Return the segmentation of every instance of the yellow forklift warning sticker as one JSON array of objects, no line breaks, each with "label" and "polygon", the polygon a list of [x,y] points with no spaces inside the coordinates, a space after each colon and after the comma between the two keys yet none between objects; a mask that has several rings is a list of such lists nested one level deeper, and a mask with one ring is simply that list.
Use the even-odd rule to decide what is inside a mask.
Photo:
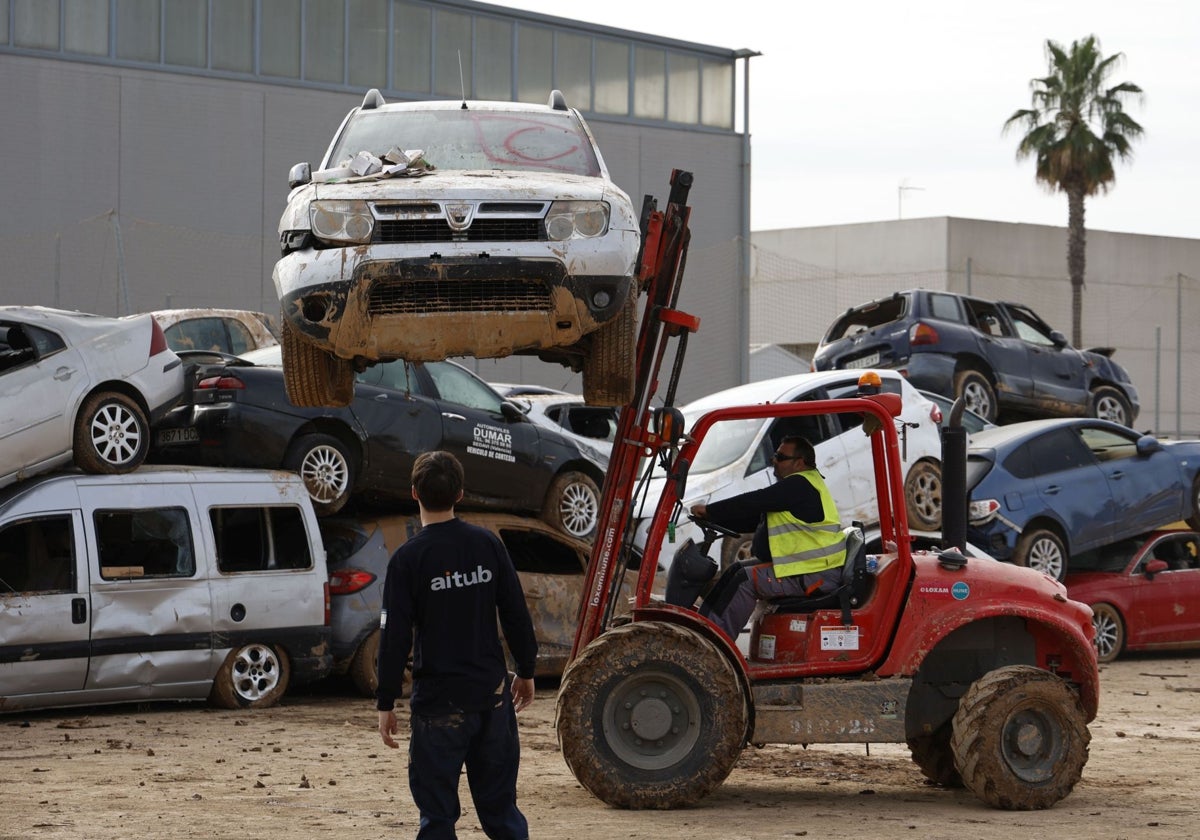
[{"label": "yellow forklift warning sticker", "polygon": [[821,650],[859,650],[859,628],[855,626],[828,626],[820,628],[821,638]]}]

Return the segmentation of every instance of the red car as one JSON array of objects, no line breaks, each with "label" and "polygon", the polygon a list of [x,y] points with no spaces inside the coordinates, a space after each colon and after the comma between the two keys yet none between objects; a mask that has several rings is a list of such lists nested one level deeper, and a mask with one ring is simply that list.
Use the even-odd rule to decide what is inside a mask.
[{"label": "red car", "polygon": [[1100,662],[1111,662],[1123,651],[1200,648],[1200,533],[1189,530],[1160,530],[1132,539],[1122,541],[1072,558],[1071,569],[1065,580],[1070,598],[1090,605],[1093,609],[1094,641]]}]

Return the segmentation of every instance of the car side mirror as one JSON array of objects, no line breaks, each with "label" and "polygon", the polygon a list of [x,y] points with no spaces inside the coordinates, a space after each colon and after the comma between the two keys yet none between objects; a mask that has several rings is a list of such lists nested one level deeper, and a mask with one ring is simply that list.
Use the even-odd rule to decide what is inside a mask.
[{"label": "car side mirror", "polygon": [[1152,435],[1143,435],[1136,440],[1135,448],[1138,455],[1144,457],[1161,450],[1162,446],[1158,439]]},{"label": "car side mirror", "polygon": [[519,422],[528,419],[518,406],[508,401],[503,401],[500,408],[501,414],[507,422]]},{"label": "car side mirror", "polygon": [[1157,574],[1166,571],[1169,567],[1166,561],[1156,558],[1148,561],[1145,565],[1144,572],[1147,579],[1152,579]]},{"label": "car side mirror", "polygon": [[289,171],[288,180],[289,189],[291,189],[308,184],[311,180],[311,165],[307,162],[295,164]]},{"label": "car side mirror", "polygon": [[1060,331],[1056,330],[1052,330],[1049,336],[1054,346],[1058,348],[1061,348],[1068,345],[1068,341],[1065,335]]}]

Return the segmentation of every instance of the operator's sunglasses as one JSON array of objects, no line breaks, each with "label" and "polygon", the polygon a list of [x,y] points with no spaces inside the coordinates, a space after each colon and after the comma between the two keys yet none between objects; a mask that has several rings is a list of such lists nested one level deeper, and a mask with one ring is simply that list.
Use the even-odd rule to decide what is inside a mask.
[{"label": "operator's sunglasses", "polygon": [[772,461],[777,462],[781,462],[799,459],[800,455],[793,456],[789,456],[783,453],[777,451],[773,453]]}]

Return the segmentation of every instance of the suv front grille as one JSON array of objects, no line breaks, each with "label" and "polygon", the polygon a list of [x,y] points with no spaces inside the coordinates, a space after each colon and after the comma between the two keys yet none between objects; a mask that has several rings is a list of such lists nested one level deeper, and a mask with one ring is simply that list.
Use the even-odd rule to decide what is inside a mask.
[{"label": "suv front grille", "polygon": [[540,218],[478,218],[464,231],[453,231],[444,219],[430,218],[426,219],[381,219],[377,221],[374,241],[381,243],[415,243],[460,241],[471,242],[517,242],[540,241],[545,239]]},{"label": "suv front grille", "polygon": [[447,312],[532,311],[551,311],[550,292],[543,281],[519,278],[475,280],[407,279],[392,278],[376,281],[371,287],[368,303],[368,313],[372,316],[443,313]]}]

